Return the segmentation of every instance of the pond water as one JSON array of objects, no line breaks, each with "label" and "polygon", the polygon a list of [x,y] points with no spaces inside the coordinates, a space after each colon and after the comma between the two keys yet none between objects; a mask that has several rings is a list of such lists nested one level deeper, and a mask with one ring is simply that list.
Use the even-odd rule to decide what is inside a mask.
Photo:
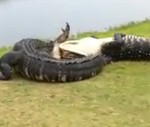
[{"label": "pond water", "polygon": [[52,39],[60,33],[60,28],[65,26],[66,21],[70,23],[71,29],[71,34],[75,34],[79,32],[90,31],[97,31],[95,30],[101,31],[110,26],[114,26],[132,21],[142,20],[150,16],[150,0],[52,0],[0,0],[0,46],[9,45],[13,45],[17,41],[23,38],[35,38]]}]

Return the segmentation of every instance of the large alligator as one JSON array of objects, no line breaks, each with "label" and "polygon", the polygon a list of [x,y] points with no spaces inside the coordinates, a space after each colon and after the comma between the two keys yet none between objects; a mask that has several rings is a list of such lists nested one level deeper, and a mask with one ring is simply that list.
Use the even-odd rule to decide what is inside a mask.
[{"label": "large alligator", "polygon": [[[58,44],[63,42],[66,41],[69,35],[69,32],[70,28],[68,23],[66,27],[66,28],[61,35],[56,38],[55,40],[50,43],[45,43],[45,42],[38,39],[24,39],[16,43],[12,51],[9,52],[5,54],[1,57],[1,61],[0,66],[1,72],[0,79],[3,80],[7,80],[11,79],[12,67],[17,72],[28,79],[37,80],[35,81],[55,82],[63,82],[76,81],[86,79],[96,75],[100,72],[105,64],[110,61],[109,58],[103,57],[103,55],[99,52],[93,55],[89,56],[83,56],[79,58],[69,59],[59,59],[58,55],[59,53]],[[56,57],[54,56],[55,52],[57,53]]]}]

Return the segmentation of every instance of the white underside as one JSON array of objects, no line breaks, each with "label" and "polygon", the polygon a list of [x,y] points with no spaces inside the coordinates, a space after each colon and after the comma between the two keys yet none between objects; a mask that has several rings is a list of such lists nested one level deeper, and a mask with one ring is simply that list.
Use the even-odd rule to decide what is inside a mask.
[{"label": "white underside", "polygon": [[106,43],[108,43],[114,40],[114,38],[112,37],[102,38],[98,39],[90,37],[87,37],[82,39],[76,40],[70,40],[60,44],[59,47],[60,48],[63,50],[69,51],[72,52],[86,56],[95,54],[101,50],[101,46]]}]

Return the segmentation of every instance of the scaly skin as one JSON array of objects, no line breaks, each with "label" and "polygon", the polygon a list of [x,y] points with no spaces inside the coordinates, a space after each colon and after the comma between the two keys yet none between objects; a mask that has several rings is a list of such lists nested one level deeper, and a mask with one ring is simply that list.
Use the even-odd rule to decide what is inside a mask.
[{"label": "scaly skin", "polygon": [[[86,57],[70,59],[71,60],[62,59],[60,60],[53,57],[53,50],[51,48],[50,52],[52,52],[52,56],[50,53],[49,55],[47,44],[40,40],[36,39],[24,39],[16,43],[16,44],[11,52],[8,53],[3,55],[1,59],[1,67],[3,71],[1,76],[0,77],[1,80],[7,80],[11,78],[11,72],[8,68],[13,68],[20,74],[28,79],[31,79],[36,81],[55,82],[63,82],[76,81],[86,79],[96,75],[102,70],[103,66],[109,62],[110,61],[109,57],[108,59],[103,57],[100,52],[94,55]],[[63,33],[54,40],[54,45],[66,41],[68,37],[70,28],[68,24],[65,30],[63,30]]]},{"label": "scaly skin", "polygon": [[52,58],[47,54],[44,54],[35,50],[33,50],[30,46],[30,45],[32,42],[27,43],[26,41],[24,44],[23,42],[23,48],[24,50],[22,59],[17,63],[18,70],[20,74],[21,74],[29,79],[37,80],[37,81],[56,82],[66,82],[80,80],[88,78],[93,76],[99,73],[102,69],[104,65],[104,61],[102,56],[100,54],[96,54],[93,56],[86,57],[73,59],[69,60],[60,60]]},{"label": "scaly skin", "polygon": [[115,44],[114,42],[108,43],[110,44],[103,45],[102,52],[103,54],[107,56],[112,57],[112,58],[114,61],[125,60],[150,60],[150,39],[148,38],[141,37],[132,35],[128,35],[120,33],[114,35],[116,40],[115,39]]}]

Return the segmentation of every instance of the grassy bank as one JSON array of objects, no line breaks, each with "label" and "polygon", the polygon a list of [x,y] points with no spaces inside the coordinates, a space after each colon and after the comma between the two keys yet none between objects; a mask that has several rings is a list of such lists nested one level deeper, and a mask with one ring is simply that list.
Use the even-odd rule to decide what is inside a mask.
[{"label": "grassy bank", "polygon": [[150,25],[150,21],[149,19],[145,19],[145,20],[138,22],[130,22],[126,24],[123,24],[119,26],[110,27],[108,30],[109,31],[103,32],[97,32],[99,31],[92,32],[88,32],[80,33],[78,34],[78,38],[82,38],[84,37],[93,35],[97,37],[102,37],[113,36],[114,33],[118,32],[122,32],[128,34],[132,34],[146,37],[150,37],[150,28],[149,30]]},{"label": "grassy bank", "polygon": [[[150,72],[150,62],[119,62],[108,65],[104,68],[102,72],[97,76],[84,81],[69,83],[62,84],[42,83],[26,80],[19,76],[13,75],[13,79],[9,81],[0,81],[0,127],[150,127],[150,77],[149,79]],[[129,34],[139,35],[147,37],[150,37],[150,21],[149,20],[138,23],[136,23],[120,26],[122,27],[112,28],[107,32],[91,32],[81,33],[78,38],[94,35],[98,37],[103,37],[112,36],[116,32],[121,32]],[[8,51],[3,48],[0,51],[0,55],[1,55]]]}]

